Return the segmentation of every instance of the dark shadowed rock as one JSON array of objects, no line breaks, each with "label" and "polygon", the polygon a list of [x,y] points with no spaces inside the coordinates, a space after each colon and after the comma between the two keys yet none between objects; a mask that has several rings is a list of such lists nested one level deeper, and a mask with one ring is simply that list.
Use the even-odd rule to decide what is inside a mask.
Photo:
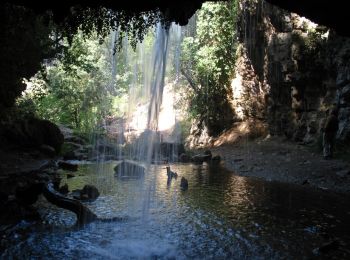
[{"label": "dark shadowed rock", "polygon": [[186,163],[190,162],[191,159],[190,156],[184,153],[182,153],[181,155],[180,153],[179,160],[181,162]]},{"label": "dark shadowed rock", "polygon": [[217,155],[213,157],[212,156],[211,163],[215,164],[219,164],[221,160],[221,159],[220,155]]},{"label": "dark shadowed rock", "polygon": [[346,170],[337,171],[336,174],[338,176],[341,178],[345,178],[350,175],[350,170],[344,169]]},{"label": "dark shadowed rock", "polygon": [[166,167],[168,179],[172,179],[173,178],[177,179],[178,175],[176,172],[170,170],[170,166],[168,166]]},{"label": "dark shadowed rock", "polygon": [[20,187],[17,187],[16,192],[16,198],[19,202],[21,204],[26,205],[30,205],[34,204],[37,200],[40,193],[41,195],[42,191],[43,185],[42,183],[35,183],[33,184],[32,184]]},{"label": "dark shadowed rock", "polygon": [[10,140],[21,145],[38,148],[42,145],[48,145],[54,148],[56,153],[59,152],[64,141],[64,138],[59,128],[53,123],[49,121],[35,118],[25,120],[16,122],[11,125],[7,126],[6,135]]},{"label": "dark shadowed rock", "polygon": [[93,185],[85,185],[81,191],[80,194],[80,198],[83,200],[88,200],[92,201],[96,200],[99,196],[100,194],[97,188]]},{"label": "dark shadowed rock", "polygon": [[59,161],[58,163],[58,167],[65,170],[72,171],[76,171],[78,170],[78,166],[77,164],[73,164],[68,162],[63,161]]},{"label": "dark shadowed rock", "polygon": [[66,185],[61,186],[58,191],[62,194],[65,195],[67,195],[69,193],[69,189],[68,184],[64,184]]},{"label": "dark shadowed rock", "polygon": [[196,155],[191,158],[191,161],[197,164],[202,164],[204,162],[209,162],[211,160],[212,156],[211,154],[198,154],[200,155]]},{"label": "dark shadowed rock", "polygon": [[72,193],[74,199],[85,201],[94,201],[98,198],[100,194],[97,188],[93,185],[86,185],[81,189],[73,190]]},{"label": "dark shadowed rock", "polygon": [[316,254],[326,254],[332,251],[334,251],[338,249],[340,245],[339,241],[338,240],[334,240],[329,242],[323,244],[323,245],[318,248],[317,248],[312,251]]},{"label": "dark shadowed rock", "polygon": [[0,203],[1,205],[5,203],[8,199],[8,194],[0,191]]},{"label": "dark shadowed rock", "polygon": [[303,185],[309,185],[310,183],[307,179],[303,181],[302,184]]},{"label": "dark shadowed rock", "polygon": [[64,152],[63,159],[66,160],[77,160],[79,159],[78,156],[75,151],[69,151],[65,153]]},{"label": "dark shadowed rock", "polygon": [[25,205],[21,204],[18,200],[10,200],[1,205],[0,203],[0,223],[3,224],[15,224],[21,221],[22,220],[32,221],[36,221],[41,219],[40,215],[36,209],[32,206]]},{"label": "dark shadowed rock", "polygon": [[54,157],[56,154],[56,152],[54,148],[48,145],[44,144],[43,144],[39,147],[39,151],[43,153],[44,154],[48,155],[50,157]]}]

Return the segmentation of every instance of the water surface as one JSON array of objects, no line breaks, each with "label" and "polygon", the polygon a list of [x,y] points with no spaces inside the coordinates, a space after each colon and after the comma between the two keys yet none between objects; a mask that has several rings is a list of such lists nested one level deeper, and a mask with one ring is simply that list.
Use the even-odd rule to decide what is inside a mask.
[{"label": "water surface", "polygon": [[[171,165],[171,169],[177,172],[179,177],[168,185],[165,165],[152,165],[142,180],[121,180],[115,177],[113,169],[116,161],[98,165],[82,165],[74,178],[63,179],[63,183],[68,183],[70,190],[82,188],[84,184],[92,184],[99,188],[101,195],[96,201],[87,204],[100,218],[107,218],[117,216],[129,216],[129,220],[122,223],[92,223],[81,229],[74,229],[75,215],[69,212],[51,205],[42,198],[38,203],[44,220],[43,224],[33,226],[22,224],[22,235],[13,238],[13,242],[3,254],[2,258],[77,259],[159,259],[223,259],[298,259],[323,258],[345,259],[350,257],[348,249],[350,238],[350,201],[349,197],[303,187],[272,182],[266,182],[252,178],[240,177],[218,166],[181,164]],[[312,251],[326,242],[339,239],[340,249],[323,256]],[[180,180],[182,176],[188,179],[189,189],[185,191],[180,190]]]}]

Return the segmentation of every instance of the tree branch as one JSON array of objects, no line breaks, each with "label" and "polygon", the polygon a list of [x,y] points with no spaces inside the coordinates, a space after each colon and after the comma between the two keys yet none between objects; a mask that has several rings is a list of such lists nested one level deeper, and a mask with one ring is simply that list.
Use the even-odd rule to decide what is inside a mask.
[{"label": "tree branch", "polygon": [[194,81],[186,71],[184,68],[180,68],[180,71],[182,74],[186,79],[190,85],[193,90],[197,93],[199,92],[199,90],[197,86]]}]

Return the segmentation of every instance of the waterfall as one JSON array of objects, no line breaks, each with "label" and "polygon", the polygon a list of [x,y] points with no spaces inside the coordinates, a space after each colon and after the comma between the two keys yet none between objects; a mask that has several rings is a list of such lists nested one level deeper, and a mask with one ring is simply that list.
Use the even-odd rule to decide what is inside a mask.
[{"label": "waterfall", "polygon": [[[111,147],[113,147],[114,158],[120,161],[125,159],[135,161],[145,167],[145,173],[153,174],[150,178],[150,182],[144,183],[141,177],[140,182],[134,184],[136,190],[141,192],[139,198],[128,201],[130,211],[141,210],[142,219],[146,220],[153,200],[156,187],[156,174],[151,168],[153,163],[158,164],[176,160],[178,152],[176,145],[171,146],[170,154],[162,155],[162,145],[164,141],[173,144],[179,144],[181,131],[173,108],[174,98],[172,87],[178,83],[179,75],[181,38],[181,27],[173,24],[169,29],[158,23],[153,34],[144,41],[137,44],[134,51],[126,38],[120,39],[121,35],[118,30],[111,32],[109,39],[110,43],[106,60],[110,69],[108,73],[110,78],[106,83],[106,89],[117,98],[123,93],[126,81],[128,85],[124,97],[127,99],[125,103],[121,102],[116,109],[121,113],[115,126],[108,131],[114,131],[118,137],[115,143],[106,143],[106,139],[96,137],[95,144],[97,166],[96,171],[102,174],[107,170],[104,166],[105,161],[111,156]],[[119,83],[126,70],[129,74],[123,83]],[[163,138],[163,130],[168,131],[167,138]],[[122,47],[117,49],[116,42],[122,42]],[[103,128],[107,130],[108,126],[103,119]],[[110,183],[106,183],[102,186],[109,187]],[[162,104],[164,94],[166,103]],[[169,127],[164,126],[164,119]]]}]

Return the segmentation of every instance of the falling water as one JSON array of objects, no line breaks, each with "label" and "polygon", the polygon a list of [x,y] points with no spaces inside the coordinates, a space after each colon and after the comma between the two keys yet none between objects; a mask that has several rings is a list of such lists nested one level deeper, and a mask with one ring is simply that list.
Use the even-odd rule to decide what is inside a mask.
[{"label": "falling water", "polygon": [[[146,175],[150,171],[151,163],[163,163],[166,161],[175,159],[178,152],[176,145],[172,145],[172,154],[165,156],[161,153],[162,133],[159,124],[160,114],[162,107],[163,94],[165,85],[173,81],[176,83],[179,76],[179,71],[181,36],[181,27],[174,25],[167,29],[159,23],[155,29],[154,37],[151,42],[139,42],[134,51],[126,38],[121,39],[122,47],[119,53],[115,53],[116,47],[116,42],[120,40],[118,31],[113,31],[110,36],[110,47],[109,54],[110,58],[111,78],[108,84],[108,90],[115,95],[120,94],[117,78],[119,77],[118,64],[118,59],[126,64],[132,73],[131,82],[128,88],[128,100],[124,115],[113,130],[117,132],[117,144],[107,144],[118,148],[114,152],[114,158],[132,160],[144,166],[146,170]],[[149,183],[147,188],[141,181],[135,188],[142,190],[139,200],[141,203],[130,200],[130,210],[135,210],[135,205],[141,207],[143,218],[146,219],[155,188],[156,182],[156,176],[152,176],[153,180]],[[95,146],[102,155],[97,157],[97,171],[103,175],[105,171],[104,167],[106,157],[107,159],[111,150],[106,148],[105,140],[95,139]],[[180,142],[180,131],[177,126],[173,126],[173,137],[170,141],[175,144]],[[174,102],[170,102],[168,97],[166,106],[171,106]],[[167,86],[166,95],[173,95]],[[175,72],[172,76],[166,68],[168,68]],[[170,59],[169,54],[170,50],[169,45],[172,46]],[[122,144],[125,135],[126,143]],[[173,120],[176,123],[176,114]],[[122,111],[123,107],[118,110]]]}]

